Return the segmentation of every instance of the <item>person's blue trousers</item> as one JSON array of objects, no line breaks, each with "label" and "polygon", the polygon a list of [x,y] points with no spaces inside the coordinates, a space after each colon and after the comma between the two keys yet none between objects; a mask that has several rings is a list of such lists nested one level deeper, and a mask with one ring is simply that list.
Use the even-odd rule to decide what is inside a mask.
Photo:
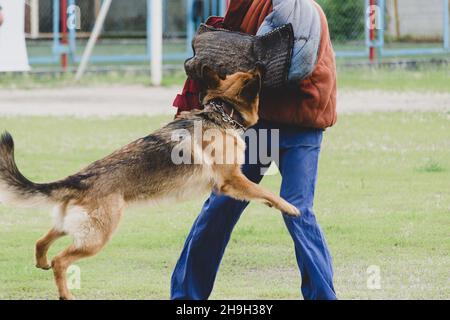
[{"label": "person's blue trousers", "polygon": [[[325,239],[312,210],[315,186],[317,175],[318,161],[323,130],[306,130],[289,127],[279,129],[279,160],[277,164],[282,176],[280,196],[299,208],[301,212],[301,217],[291,217],[283,215],[284,221],[294,242],[296,257],[302,278],[301,291],[305,299],[336,299],[333,283],[333,274],[331,257]],[[195,221],[186,241],[180,257],[173,272],[171,286],[171,299],[203,300],[208,298],[212,290],[219,266],[233,229],[241,214],[249,203],[237,200],[213,192],[204,204],[201,212]],[[246,162],[242,168],[243,173],[252,181],[258,183],[262,180],[261,170],[268,164],[247,164],[249,156],[247,147]],[[276,129],[275,125],[261,120],[253,129]],[[268,144],[272,143],[269,130],[266,136]]]}]

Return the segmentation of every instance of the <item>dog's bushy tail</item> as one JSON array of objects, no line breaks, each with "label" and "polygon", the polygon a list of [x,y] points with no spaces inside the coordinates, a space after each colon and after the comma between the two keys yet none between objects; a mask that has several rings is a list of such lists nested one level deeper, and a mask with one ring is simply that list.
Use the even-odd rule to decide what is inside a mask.
[{"label": "dog's bushy tail", "polygon": [[43,205],[52,204],[62,201],[65,196],[68,196],[67,192],[54,192],[64,188],[61,182],[40,184],[30,181],[21,173],[17,167],[14,156],[14,144],[12,136],[7,131],[0,136],[0,202],[13,205],[28,207]]}]

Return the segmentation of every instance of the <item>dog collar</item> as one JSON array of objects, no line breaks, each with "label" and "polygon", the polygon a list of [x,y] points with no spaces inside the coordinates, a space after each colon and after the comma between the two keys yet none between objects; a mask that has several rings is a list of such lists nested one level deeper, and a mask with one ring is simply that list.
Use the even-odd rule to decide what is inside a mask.
[{"label": "dog collar", "polygon": [[234,110],[235,112],[234,108],[231,108],[231,114],[229,114],[225,111],[224,102],[220,100],[212,100],[208,102],[206,106],[210,106],[212,109],[220,114],[224,122],[229,124],[236,130],[244,132],[246,128],[240,123],[234,119],[233,118]]}]

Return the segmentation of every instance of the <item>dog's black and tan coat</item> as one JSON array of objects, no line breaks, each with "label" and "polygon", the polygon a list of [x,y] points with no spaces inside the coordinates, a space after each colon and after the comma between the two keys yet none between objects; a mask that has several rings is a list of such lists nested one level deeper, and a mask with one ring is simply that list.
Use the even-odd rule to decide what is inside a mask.
[{"label": "dog's black and tan coat", "polygon": [[[55,279],[61,299],[71,299],[72,295],[68,289],[66,281],[66,269],[78,259],[94,255],[102,249],[118,226],[123,210],[131,203],[139,201],[158,200],[172,197],[179,199],[213,189],[237,199],[246,200],[259,200],[290,215],[299,215],[298,209],[279,197],[251,182],[243,175],[240,169],[244,157],[245,145],[236,127],[231,122],[225,121],[219,112],[213,108],[206,108],[202,111],[184,113],[177,119],[151,134],[135,141],[106,157],[93,163],[79,172],[62,180],[51,183],[35,183],[30,181],[21,174],[16,165],[14,158],[14,146],[12,138],[7,132],[0,139],[0,201],[8,204],[26,206],[50,205],[54,207],[55,226],[36,243],[36,267],[44,269],[53,269]],[[222,79],[209,69],[205,69],[205,93],[203,101],[206,105],[211,101],[219,101],[237,114],[243,126],[248,127],[256,123],[258,119],[258,103],[261,80],[260,71],[240,72]],[[173,133],[180,129],[186,130],[192,135],[186,135],[183,142],[190,145],[192,160],[200,155],[201,162],[175,164],[172,158],[172,150],[181,143],[173,139]],[[193,139],[195,123],[200,121],[202,132],[212,129],[218,131],[226,142],[214,145],[214,154],[205,152],[214,142],[197,141]],[[53,242],[64,235],[71,235],[74,240],[70,246],[59,254],[50,263],[47,259],[47,251]],[[228,162],[216,161],[215,157],[226,155]]]}]

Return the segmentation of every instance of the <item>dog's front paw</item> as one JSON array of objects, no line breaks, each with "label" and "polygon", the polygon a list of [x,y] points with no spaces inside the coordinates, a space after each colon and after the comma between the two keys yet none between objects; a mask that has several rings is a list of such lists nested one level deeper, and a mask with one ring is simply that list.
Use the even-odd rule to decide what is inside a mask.
[{"label": "dog's front paw", "polygon": [[296,217],[300,215],[301,214],[299,209],[293,205],[288,202],[284,200],[282,200],[280,204],[277,207],[281,212],[286,214],[290,216]]}]

